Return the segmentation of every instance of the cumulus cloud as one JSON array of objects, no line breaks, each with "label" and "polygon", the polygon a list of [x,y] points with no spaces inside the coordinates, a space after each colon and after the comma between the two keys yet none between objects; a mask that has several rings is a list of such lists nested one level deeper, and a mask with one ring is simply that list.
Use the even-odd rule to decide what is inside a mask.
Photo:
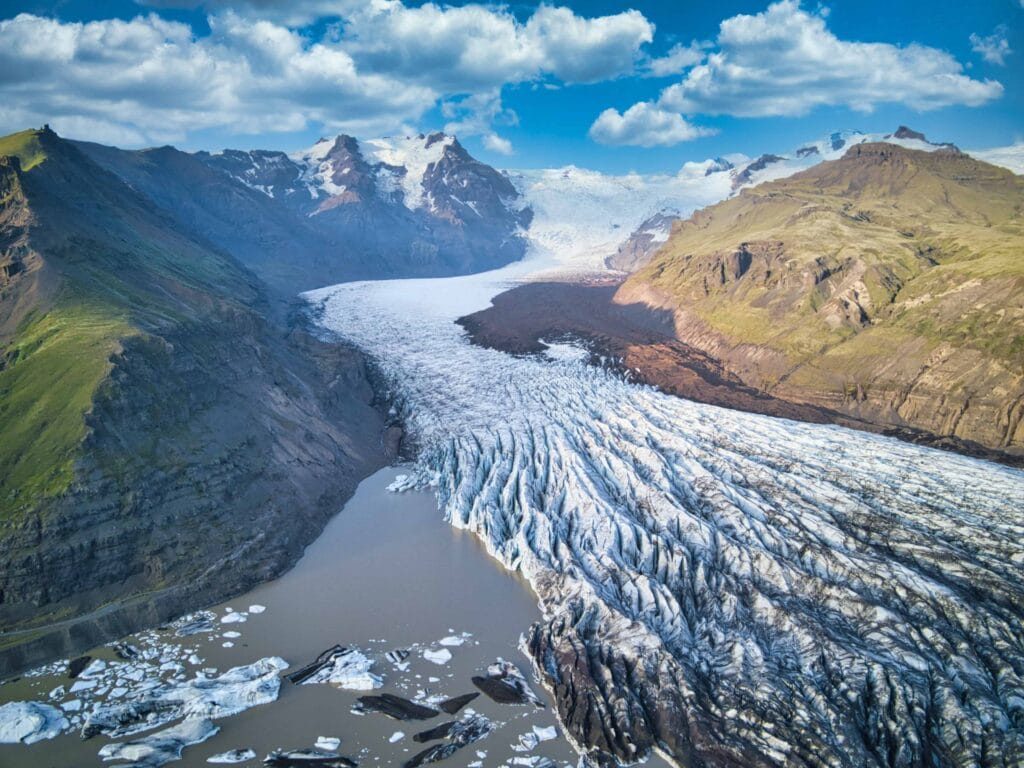
[{"label": "cumulus cloud", "polygon": [[[973,33],[969,36],[973,51],[981,55],[984,61],[1004,67],[1006,57],[1012,53],[1007,37],[1008,30],[1005,25],[1000,25],[991,35],[983,37]],[[1023,8],[1024,0],[1021,0]]]},{"label": "cumulus cloud", "polygon": [[374,73],[360,73],[348,52],[320,42],[312,43],[291,30],[266,22],[250,21],[228,12],[210,19],[211,35],[197,39],[188,26],[151,15],[129,21],[109,20],[86,23],[67,23],[24,14],[0,23],[0,125],[7,130],[47,121],[68,134],[97,139],[118,135],[147,142],[178,141],[194,130],[224,126],[245,133],[299,130],[314,122],[336,129],[383,127],[410,116],[417,116],[435,104],[435,91]]},{"label": "cumulus cloud", "polygon": [[483,138],[483,143],[486,149],[505,155],[512,155],[514,152],[512,144],[510,141],[494,133],[488,133]]},{"label": "cumulus cloud", "polygon": [[590,137],[602,144],[629,145],[647,147],[672,145],[713,134],[714,130],[689,124],[679,113],[665,110],[650,102],[641,102],[630,107],[626,112],[621,114],[613,109],[607,109],[601,113],[590,128]]},{"label": "cumulus cloud", "polygon": [[705,54],[705,49],[711,44],[693,42],[688,47],[678,43],[664,56],[651,59],[648,65],[648,75],[655,77],[662,77],[681,74],[687,69],[703,61]]},{"label": "cumulus cloud", "polygon": [[[998,81],[973,79],[965,74],[962,64],[945,51],[916,44],[899,45],[845,41],[835,36],[826,26],[827,11],[806,12],[797,0],[780,0],[756,15],[738,15],[722,21],[718,35],[703,61],[691,66],[680,81],[664,89],[654,103],[643,102],[621,115],[611,110],[602,113],[592,127],[591,136],[613,144],[619,136],[629,144],[634,135],[649,136],[642,126],[651,123],[669,124],[668,114],[679,117],[674,133],[683,139],[692,138],[693,127],[683,117],[701,114],[750,117],[803,115],[819,106],[845,106],[865,113],[884,103],[901,103],[922,111],[952,105],[978,106],[1001,96],[1003,88]],[[627,129],[631,121],[637,125],[635,132]],[[688,60],[680,51],[680,62]]]},{"label": "cumulus cloud", "polygon": [[[632,73],[644,57],[642,47],[652,39],[654,27],[637,11],[586,19],[568,9],[542,5],[522,22],[506,8],[471,4],[454,7],[426,3],[413,8],[397,0],[305,0],[291,4],[261,0],[150,0],[149,5],[208,8],[210,35],[153,14],[126,21],[114,20],[74,23],[24,14],[0,22],[0,128],[13,129],[47,121],[66,133],[103,141],[117,136],[126,144],[180,140],[192,131],[216,127],[246,133],[301,130],[312,124],[358,134],[386,133],[415,122],[436,105],[454,100],[460,104],[452,122],[489,140],[493,148],[510,146],[493,128],[509,116],[500,106],[500,92],[505,85],[526,82],[589,83]],[[336,17],[341,21],[303,30],[295,27],[311,20]]]},{"label": "cumulus cloud", "polygon": [[878,104],[896,102],[922,110],[951,105],[977,106],[1002,95],[1002,85],[992,80],[975,80],[963,74],[963,66],[945,51],[914,44],[903,47],[889,44],[842,41],[829,31],[823,15],[804,11],[797,0],[781,0],[757,15],[738,15],[722,22],[714,51],[705,63],[692,68],[681,82],[670,87],[661,95],[662,106],[684,113],[726,114],[741,116],[801,115],[821,105],[846,106],[861,111],[870,111]]}]

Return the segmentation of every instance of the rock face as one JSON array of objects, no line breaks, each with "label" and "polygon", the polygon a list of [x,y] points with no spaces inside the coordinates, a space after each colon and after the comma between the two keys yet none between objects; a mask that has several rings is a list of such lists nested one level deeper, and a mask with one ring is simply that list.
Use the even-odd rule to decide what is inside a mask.
[{"label": "rock face", "polygon": [[1024,178],[973,159],[948,146],[927,153],[889,144],[854,145],[840,161],[828,162],[784,180],[765,184],[703,211],[679,225],[653,260],[625,283],[615,299],[624,304],[637,303],[673,312],[676,338],[718,360],[745,383],[781,399],[818,406],[881,425],[916,428],[977,443],[1015,455],[1024,454],[1024,307],[1019,299],[1024,293],[1024,233],[1019,212],[1024,204]]},{"label": "rock face", "polygon": [[613,269],[625,272],[632,272],[650,261],[654,254],[668,239],[673,223],[678,217],[678,212],[670,210],[663,210],[646,219],[619,247],[614,255],[605,260],[606,265]]},{"label": "rock face", "polygon": [[[6,176],[9,192],[0,203],[0,264],[20,264],[0,295],[0,420],[5,438],[0,451],[0,617],[9,639],[0,658],[2,674],[162,621],[184,609],[238,592],[277,574],[293,562],[365,475],[386,461],[381,442],[383,420],[374,406],[369,369],[356,351],[312,337],[299,317],[273,324],[262,284],[235,260],[180,231],[155,205],[51,132],[41,130],[2,140]],[[36,150],[45,157],[26,171],[22,159]]]}]

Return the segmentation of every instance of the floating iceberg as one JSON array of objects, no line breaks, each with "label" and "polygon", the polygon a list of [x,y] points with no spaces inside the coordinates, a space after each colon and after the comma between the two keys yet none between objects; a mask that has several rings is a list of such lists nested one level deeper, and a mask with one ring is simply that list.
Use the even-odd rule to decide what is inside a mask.
[{"label": "floating iceberg", "polygon": [[250,749],[237,749],[210,756],[206,761],[207,763],[218,764],[234,764],[247,762],[256,758],[256,753]]},{"label": "floating iceberg", "polygon": [[102,733],[117,738],[150,729],[183,717],[195,719],[215,719],[230,716],[277,699],[280,687],[279,673],[288,667],[288,663],[278,657],[268,657],[247,665],[233,668],[217,677],[207,677],[201,674],[190,680],[178,683],[167,683],[152,690],[146,695],[127,702],[109,704],[98,707],[86,720],[82,728],[83,739]]},{"label": "floating iceberg", "polygon": [[423,652],[424,659],[438,665],[443,665],[449,662],[452,658],[451,652],[445,648],[435,650],[433,649],[428,649]]},{"label": "floating iceberg", "polygon": [[383,679],[371,672],[373,661],[357,650],[349,649],[346,653],[335,656],[332,663],[323,667],[302,682],[305,684],[329,683],[350,690],[370,690],[379,688],[383,686]]},{"label": "floating iceberg", "polygon": [[147,768],[160,766],[180,758],[185,747],[203,742],[217,733],[219,729],[210,719],[193,719],[189,718],[176,725],[154,733],[142,738],[122,743],[113,743],[105,745],[99,750],[99,756],[105,760],[130,761],[133,765]]},{"label": "floating iceberg", "polygon": [[31,744],[39,741],[53,738],[70,726],[61,710],[50,705],[37,702],[11,702],[0,706],[0,743],[18,743]]}]

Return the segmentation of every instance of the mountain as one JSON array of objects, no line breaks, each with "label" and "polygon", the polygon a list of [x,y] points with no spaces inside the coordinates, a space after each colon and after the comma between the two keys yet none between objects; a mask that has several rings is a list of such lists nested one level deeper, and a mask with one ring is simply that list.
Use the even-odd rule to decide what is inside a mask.
[{"label": "mountain", "polygon": [[131,151],[83,143],[78,146],[92,159],[156,202],[183,229],[224,249],[251,268],[275,290],[286,296],[339,281],[407,276],[441,276],[488,270],[523,257],[526,245],[521,232],[530,224],[531,212],[506,176],[471,157],[455,137],[436,134],[361,142],[347,135],[318,141],[311,149],[291,155],[265,150],[185,153],[170,147]]},{"label": "mountain", "polygon": [[382,419],[371,404],[372,392],[363,358],[351,349],[318,341],[296,324],[272,324],[266,289],[258,278],[229,254],[184,230],[152,201],[94,162],[79,147],[44,128],[0,138],[0,449],[0,623],[6,631],[0,669],[5,672],[163,620],[185,608],[225,596],[274,575],[293,562],[363,475],[385,461],[381,445]]},{"label": "mountain", "polygon": [[839,160],[827,161],[783,180],[760,184],[676,224],[666,244],[617,291],[619,304],[639,304],[673,312],[675,337],[718,360],[745,383],[778,398],[827,408],[877,424],[921,429],[939,436],[952,436],[1018,455],[1024,452],[1024,204],[1024,178],[964,154],[951,145],[931,146],[928,152],[899,145],[922,140],[905,132],[893,142],[854,143]]},{"label": "mountain", "polygon": [[[952,144],[931,142],[921,133],[901,125],[895,132],[888,134],[866,134],[857,130],[835,131],[815,141],[802,144],[789,154],[780,155],[767,153],[752,159],[739,154],[684,165],[676,178],[680,180],[702,175],[708,188],[721,191],[717,199],[705,201],[705,205],[737,193],[743,188],[786,177],[824,161],[838,159],[852,146],[873,142],[882,142],[924,151],[955,148]],[[605,261],[607,267],[620,271],[631,272],[646,264],[669,235],[675,217],[665,214],[671,210],[684,211],[683,219],[695,208],[684,198],[662,202],[660,208],[648,208],[644,219]]]}]

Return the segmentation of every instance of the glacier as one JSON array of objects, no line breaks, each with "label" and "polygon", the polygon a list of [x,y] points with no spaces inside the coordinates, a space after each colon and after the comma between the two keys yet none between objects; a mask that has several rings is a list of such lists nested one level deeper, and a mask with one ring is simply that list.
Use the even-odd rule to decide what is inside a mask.
[{"label": "glacier", "polygon": [[[566,354],[517,357],[471,345],[454,319],[482,308],[509,285],[539,274],[583,273],[600,265],[613,238],[624,237],[650,213],[643,200],[599,228],[587,229],[600,214],[559,200],[559,186],[593,191],[597,181],[568,176],[519,178],[537,214],[530,258],[493,273],[447,279],[349,283],[304,294],[323,330],[361,346],[378,364],[417,451],[416,467],[391,488],[434,487],[445,521],[476,534],[494,558],[527,577],[538,598],[544,619],[526,630],[522,644],[555,700],[562,729],[580,751],[601,765],[640,762],[656,750],[681,765],[750,766],[816,766],[1021,765],[1024,760],[1024,472],[845,428],[754,415],[677,399]],[[679,208],[704,204],[699,193]]]}]

